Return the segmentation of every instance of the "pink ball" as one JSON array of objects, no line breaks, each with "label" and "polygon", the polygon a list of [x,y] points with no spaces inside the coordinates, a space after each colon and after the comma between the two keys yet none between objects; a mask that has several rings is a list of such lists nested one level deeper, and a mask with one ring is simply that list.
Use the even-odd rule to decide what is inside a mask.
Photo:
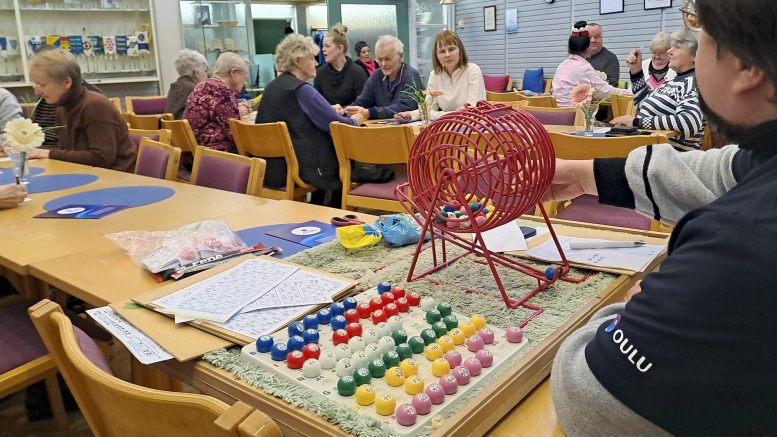
[{"label": "pink ball", "polygon": [[446,352],[444,356],[445,360],[449,363],[451,368],[461,365],[462,361],[462,357],[460,353],[454,350],[453,350]]},{"label": "pink ball", "polygon": [[398,423],[403,426],[411,426],[416,423],[417,415],[417,411],[411,404],[403,403],[397,408],[396,413],[396,418]]},{"label": "pink ball", "polygon": [[440,384],[436,383],[431,383],[433,384],[428,385],[425,390],[425,394],[431,399],[432,404],[437,405],[443,403],[446,394],[443,388]]},{"label": "pink ball", "polygon": [[432,406],[432,401],[429,395],[425,393],[417,393],[413,398],[411,402],[416,411],[420,415],[424,415],[428,414],[431,410]]},{"label": "pink ball", "polygon": [[482,368],[480,361],[477,358],[471,357],[465,360],[463,365],[469,372],[471,376],[477,376],[481,374]]},{"label": "pink ball", "polygon": [[466,342],[468,350],[472,352],[476,352],[484,348],[484,342],[482,338],[478,335],[473,335],[468,338]]},{"label": "pink ball", "polygon": [[457,381],[458,385],[467,385],[470,381],[470,374],[469,370],[465,367],[461,366],[458,366],[452,370],[451,373],[456,381]]},{"label": "pink ball", "polygon": [[488,368],[492,366],[493,362],[493,356],[487,349],[483,349],[476,352],[475,356],[481,364],[483,368]]},{"label": "pink ball", "polygon": [[[458,379],[451,374],[443,376],[440,380],[439,384],[443,388],[445,395],[451,395],[456,393],[459,384]],[[456,368],[461,368],[460,366]]]},{"label": "pink ball", "polygon": [[480,215],[476,217],[475,220],[478,225],[479,226],[483,226],[486,222],[486,217],[482,215]]},{"label": "pink ball", "polygon": [[506,338],[508,342],[513,343],[518,343],[522,342],[524,336],[523,332],[520,327],[516,326],[512,326],[507,329],[506,334]]},{"label": "pink ball", "polygon": [[482,328],[478,331],[478,336],[480,336],[483,340],[484,344],[492,344],[494,340],[494,333],[490,328],[486,327]]},{"label": "pink ball", "polygon": [[448,228],[452,228],[452,229],[460,227],[458,222],[450,221],[446,221],[446,225]]}]

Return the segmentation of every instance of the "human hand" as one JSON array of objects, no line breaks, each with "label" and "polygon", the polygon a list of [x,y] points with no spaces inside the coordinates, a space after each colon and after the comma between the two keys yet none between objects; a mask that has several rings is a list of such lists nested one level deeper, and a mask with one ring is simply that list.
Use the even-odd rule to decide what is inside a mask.
[{"label": "human hand", "polygon": [[411,121],[412,120],[412,116],[410,112],[401,112],[394,115],[394,119],[402,123],[406,123]]},{"label": "human hand", "polygon": [[543,202],[550,201],[561,201],[573,199],[583,194],[587,194],[598,195],[593,172],[593,160],[570,160],[556,159],[556,169],[550,186],[548,190],[541,199]]},{"label": "human hand", "polygon": [[635,283],[633,287],[627,291],[625,296],[624,298],[624,302],[629,302],[633,296],[641,291],[641,284],[642,280],[640,280]]},{"label": "human hand", "polygon": [[357,112],[361,112],[361,110],[365,108],[358,106],[351,105],[344,108],[345,113],[349,116],[350,116]]},{"label": "human hand", "polygon": [[635,117],[631,115],[621,115],[623,116],[616,117],[611,120],[610,123],[611,124],[615,126],[621,125],[624,126],[633,126],[633,124]]},{"label": "human hand", "polygon": [[641,51],[638,49],[633,49],[627,57],[626,62],[629,68],[631,74],[634,75],[638,74],[642,69],[643,57]]},{"label": "human hand", "polygon": [[343,107],[339,104],[333,104],[335,105],[331,105],[332,109],[339,115],[344,115],[345,113]]},{"label": "human hand", "polygon": [[357,112],[350,116],[350,118],[356,121],[360,125],[364,122],[366,118],[359,112]]},{"label": "human hand", "polygon": [[250,114],[252,107],[252,103],[249,99],[249,101],[240,102],[238,105],[239,114],[241,118],[249,114]]},{"label": "human hand", "polygon": [[12,184],[0,186],[0,209],[5,209],[12,208],[23,202],[27,194],[27,190],[24,185]]},{"label": "human hand", "polygon": [[49,151],[50,150],[46,149],[35,148],[28,152],[27,151],[27,155],[28,159],[44,159],[49,158]]}]

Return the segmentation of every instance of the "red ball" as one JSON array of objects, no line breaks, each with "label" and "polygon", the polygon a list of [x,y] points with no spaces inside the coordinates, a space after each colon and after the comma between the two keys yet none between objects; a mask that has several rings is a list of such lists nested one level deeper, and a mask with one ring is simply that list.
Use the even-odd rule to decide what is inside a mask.
[{"label": "red ball", "polygon": [[318,344],[312,343],[308,343],[302,348],[302,353],[306,359],[312,358],[316,359],[320,358],[321,350]]},{"label": "red ball", "polygon": [[388,303],[384,308],[384,312],[386,313],[387,317],[390,317],[398,314],[399,310],[398,306],[394,303]]},{"label": "red ball", "polygon": [[392,293],[396,300],[400,298],[405,297],[406,293],[405,289],[401,288],[396,288],[396,287],[392,289]]},{"label": "red ball", "polygon": [[370,307],[370,308],[373,312],[377,310],[379,310],[383,308],[383,303],[380,297],[378,297],[371,299],[369,303]]},{"label": "red ball", "polygon": [[409,306],[408,300],[404,297],[402,297],[397,299],[395,303],[400,313],[401,312],[408,312],[410,304]]},{"label": "red ball", "polygon": [[349,323],[358,322],[360,317],[359,314],[356,309],[350,309],[345,311],[344,316],[347,322]]},{"label": "red ball", "polygon": [[378,323],[386,321],[388,317],[384,311],[382,310],[377,310],[372,313],[372,315],[371,319],[373,323],[377,325]]},{"label": "red ball", "polygon": [[349,337],[354,337],[363,335],[362,334],[362,326],[358,323],[353,322],[348,324],[345,329]]},{"label": "red ball", "polygon": [[391,303],[395,301],[395,297],[391,292],[387,292],[380,295],[380,298],[384,306],[385,304]]},{"label": "red ball", "polygon": [[419,294],[416,292],[412,292],[408,294],[407,295],[407,300],[410,306],[418,306],[420,303],[421,298]]},{"label": "red ball", "polygon": [[307,358],[304,355],[301,351],[293,351],[288,354],[286,361],[288,368],[293,369],[298,369],[302,368],[303,364]]},{"label": "red ball", "polygon": [[372,311],[371,307],[369,303],[360,303],[356,308],[360,318],[364,319],[368,319],[371,315]]},{"label": "red ball", "polygon": [[332,341],[335,346],[342,343],[347,343],[349,339],[349,337],[348,332],[344,329],[337,329],[332,335]]}]

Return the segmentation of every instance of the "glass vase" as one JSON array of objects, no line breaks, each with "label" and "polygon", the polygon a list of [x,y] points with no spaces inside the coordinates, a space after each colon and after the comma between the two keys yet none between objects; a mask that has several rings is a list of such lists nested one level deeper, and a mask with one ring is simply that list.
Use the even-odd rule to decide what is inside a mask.
[{"label": "glass vase", "polygon": [[594,132],[594,128],[595,118],[599,108],[599,105],[589,105],[582,108],[584,119],[584,136],[593,136]]},{"label": "glass vase", "polygon": [[430,121],[430,116],[428,108],[426,105],[420,105],[419,110],[420,108],[422,126],[423,125],[428,125]]},{"label": "glass vase", "polygon": [[25,185],[29,184],[29,166],[27,152],[14,152],[11,157],[14,167],[15,176],[18,178],[18,182]]}]

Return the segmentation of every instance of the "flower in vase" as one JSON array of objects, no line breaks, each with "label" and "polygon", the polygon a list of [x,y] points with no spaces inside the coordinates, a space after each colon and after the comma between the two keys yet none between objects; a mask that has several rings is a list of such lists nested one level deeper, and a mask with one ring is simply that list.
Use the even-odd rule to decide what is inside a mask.
[{"label": "flower in vase", "polygon": [[590,105],[592,101],[594,93],[594,88],[591,84],[587,83],[581,83],[573,88],[570,94],[570,102],[572,106],[578,108]]},{"label": "flower in vase", "polygon": [[15,152],[28,152],[42,145],[45,139],[44,130],[38,124],[33,122],[29,119],[23,118],[19,118],[7,122],[5,129],[6,141]]}]

